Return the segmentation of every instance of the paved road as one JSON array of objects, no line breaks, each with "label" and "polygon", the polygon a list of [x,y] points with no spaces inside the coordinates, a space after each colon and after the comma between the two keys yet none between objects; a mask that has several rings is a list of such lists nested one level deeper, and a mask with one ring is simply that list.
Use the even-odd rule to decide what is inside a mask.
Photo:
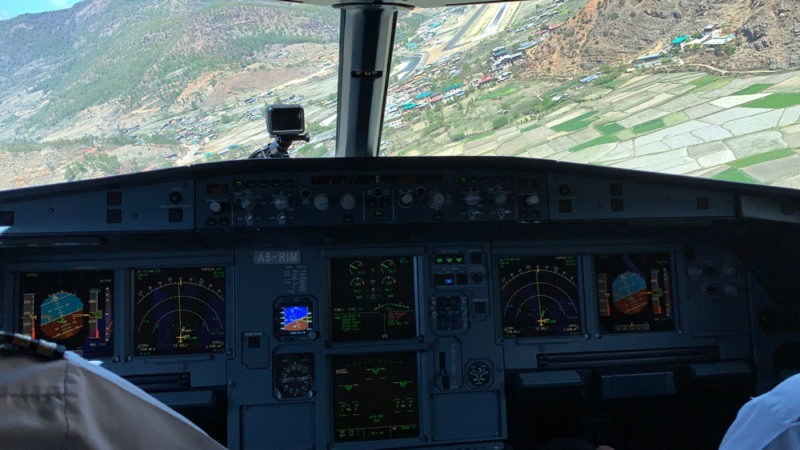
[{"label": "paved road", "polygon": [[487,27],[481,35],[480,39],[497,33],[507,10],[508,6],[507,4],[503,4]]},{"label": "paved road", "polygon": [[405,64],[402,69],[397,72],[398,80],[401,80],[413,72],[414,69],[419,65],[423,55],[417,54],[412,56],[404,58],[401,62],[401,64]]},{"label": "paved road", "polygon": [[456,34],[445,47],[444,50],[450,50],[458,47],[460,45],[457,45],[464,33],[471,27],[475,20],[481,16],[488,5],[484,3],[470,18],[460,29]]}]

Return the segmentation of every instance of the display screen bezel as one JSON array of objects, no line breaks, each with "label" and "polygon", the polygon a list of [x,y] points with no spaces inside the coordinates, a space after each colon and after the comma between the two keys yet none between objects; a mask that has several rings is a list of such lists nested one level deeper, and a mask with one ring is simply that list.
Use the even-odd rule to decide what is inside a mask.
[{"label": "display screen bezel", "polygon": [[[112,327],[109,345],[101,351],[84,354],[81,348],[81,354],[86,358],[101,360],[111,358],[115,355],[120,328],[117,320],[117,316],[122,308],[118,293],[118,285],[120,281],[115,267],[102,265],[92,265],[88,267],[78,266],[80,269],[48,265],[32,264],[21,269],[12,270],[14,291],[13,302],[13,329],[23,334],[22,319],[24,296],[22,278],[25,274],[38,273],[60,274],[65,273],[95,273],[108,272],[110,276],[111,299],[112,303],[110,317]],[[51,340],[46,337],[36,336],[39,338],[60,344],[60,342]],[[75,351],[74,346],[67,346],[67,350]]]},{"label": "display screen bezel", "polygon": [[[420,278],[419,269],[419,256],[408,252],[387,250],[377,252],[373,250],[356,254],[352,252],[344,253],[334,253],[325,256],[327,281],[326,282],[327,307],[325,312],[326,336],[334,345],[345,345],[366,342],[380,342],[414,340],[420,335],[420,317],[421,313],[419,287]],[[335,321],[334,316],[334,303],[333,266],[335,259],[343,262],[347,260],[372,259],[392,259],[394,258],[408,258],[410,265],[410,302],[414,305],[410,316],[414,319],[413,332],[408,336],[388,337],[384,338],[371,336],[366,338],[350,339],[337,339],[334,334]]]},{"label": "display screen bezel", "polygon": [[[585,274],[583,268],[584,262],[583,255],[576,252],[564,251],[545,253],[530,253],[522,251],[516,252],[499,252],[494,255],[492,268],[495,272],[494,281],[497,304],[496,311],[498,311],[498,331],[500,338],[505,340],[534,339],[569,339],[586,335],[586,315]],[[560,257],[575,257],[576,287],[578,297],[575,301],[578,315],[578,323],[581,329],[576,333],[557,333],[537,335],[515,336],[507,336],[505,332],[505,303],[502,291],[502,283],[500,266],[501,260],[509,258],[557,258]]]},{"label": "display screen bezel", "polygon": [[[229,353],[231,347],[230,340],[232,336],[230,327],[232,313],[231,308],[231,278],[233,271],[228,264],[211,263],[198,265],[184,264],[170,264],[146,266],[128,267],[127,272],[129,283],[129,315],[128,350],[133,358],[161,358],[194,357],[198,355],[216,355]],[[137,301],[136,290],[136,272],[143,270],[161,270],[165,271],[176,270],[209,269],[223,269],[225,273],[224,285],[224,312],[225,316],[222,320],[225,334],[222,338],[223,345],[220,350],[211,352],[183,352],[143,354],[138,353],[137,348],[136,329],[137,325],[136,306]]]},{"label": "display screen bezel", "polygon": [[[422,380],[422,367],[421,360],[422,354],[418,351],[409,349],[382,353],[372,352],[339,353],[327,355],[326,360],[326,365],[328,372],[326,379],[330,383],[331,387],[329,396],[331,417],[329,438],[331,443],[342,446],[357,445],[361,445],[372,443],[383,446],[390,442],[402,445],[409,443],[419,442],[422,435],[424,416],[421,405],[423,398],[423,388],[420,380]],[[334,358],[341,357],[371,357],[379,358],[388,355],[395,355],[402,354],[412,355],[416,365],[417,403],[417,428],[418,432],[416,436],[401,437],[392,439],[336,441],[336,436],[335,417],[337,405],[335,399]]]},{"label": "display screen bezel", "polygon": [[[661,333],[673,334],[679,331],[681,327],[680,323],[679,308],[678,282],[676,274],[678,270],[676,257],[673,251],[669,249],[651,247],[647,249],[634,248],[630,250],[626,249],[609,252],[596,252],[591,255],[591,277],[592,287],[586,288],[592,292],[591,298],[593,305],[595,320],[595,325],[598,335],[609,336],[642,335],[649,335]],[[672,314],[671,315],[672,327],[668,329],[662,329],[615,331],[606,329],[602,322],[600,314],[600,299],[597,285],[598,277],[597,257],[621,256],[625,255],[666,255],[669,261],[670,275],[669,285],[670,289]]]}]

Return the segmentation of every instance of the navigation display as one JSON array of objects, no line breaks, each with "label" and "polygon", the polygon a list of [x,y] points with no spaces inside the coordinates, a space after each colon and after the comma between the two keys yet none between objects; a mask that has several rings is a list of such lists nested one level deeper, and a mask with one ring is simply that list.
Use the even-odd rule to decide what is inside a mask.
[{"label": "navigation display", "polygon": [[374,355],[348,355],[332,357],[334,398],[334,442],[364,441],[418,437],[419,431],[417,357],[415,352]]},{"label": "navigation display", "polygon": [[369,258],[348,258],[332,259],[330,266],[332,317],[332,337],[334,341],[370,340],[415,337],[416,330],[413,261],[413,257],[373,257]]},{"label": "navigation display", "polygon": [[645,331],[666,331],[675,329],[671,284],[670,254],[666,253],[643,254],[600,255],[595,257],[595,265],[599,320],[601,328],[608,333],[615,333]]},{"label": "navigation display", "polygon": [[113,271],[61,271],[57,272],[22,272],[19,277],[20,307],[20,321],[21,333],[60,344],[71,350],[88,358],[111,356],[113,351]]},{"label": "navigation display", "polygon": [[133,274],[133,285],[135,301],[134,310],[134,355],[141,356],[224,352],[225,348],[226,273],[224,267],[204,267],[200,268],[170,268],[136,269]]},{"label": "navigation display", "polygon": [[581,324],[579,310],[579,282],[576,256],[527,256],[523,257],[503,257],[498,260],[501,294],[501,300],[503,307],[502,325],[504,338],[577,335],[581,333]]}]

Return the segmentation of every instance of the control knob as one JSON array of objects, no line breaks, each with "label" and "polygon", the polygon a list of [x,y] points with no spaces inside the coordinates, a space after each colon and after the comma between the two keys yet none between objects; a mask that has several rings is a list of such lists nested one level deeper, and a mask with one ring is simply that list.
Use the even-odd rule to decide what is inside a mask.
[{"label": "control knob", "polygon": [[467,205],[472,206],[473,206],[477,205],[480,201],[480,197],[479,193],[473,190],[469,190],[464,193],[464,201]]},{"label": "control knob", "polygon": [[255,209],[257,205],[257,200],[254,196],[250,195],[246,195],[241,198],[241,207],[247,211],[251,211]]},{"label": "control knob", "polygon": [[401,207],[408,207],[412,205],[414,200],[414,196],[410,192],[406,192],[399,195],[398,201]]},{"label": "control knob", "polygon": [[327,210],[329,207],[329,200],[327,194],[319,194],[314,197],[313,203],[316,209],[323,211]]},{"label": "control knob", "polygon": [[224,208],[223,203],[215,200],[209,203],[209,210],[214,214],[220,214],[223,212]]},{"label": "control knob", "polygon": [[344,193],[340,198],[340,202],[339,202],[341,207],[346,210],[350,210],[354,208],[356,204],[356,199],[354,195],[350,193]]},{"label": "control knob", "polygon": [[508,196],[506,192],[497,192],[494,196],[494,201],[496,205],[500,205],[500,206],[504,205],[507,201]]},{"label": "control knob", "polygon": [[534,206],[538,204],[539,204],[540,200],[539,195],[534,193],[526,197],[525,201],[526,205],[530,206]]},{"label": "control knob", "polygon": [[289,201],[287,195],[282,193],[278,193],[273,198],[273,205],[276,209],[281,210],[286,209],[289,205]]},{"label": "control knob", "polygon": [[428,205],[433,209],[439,209],[444,205],[446,200],[444,194],[438,191],[434,191],[429,194],[428,199]]}]

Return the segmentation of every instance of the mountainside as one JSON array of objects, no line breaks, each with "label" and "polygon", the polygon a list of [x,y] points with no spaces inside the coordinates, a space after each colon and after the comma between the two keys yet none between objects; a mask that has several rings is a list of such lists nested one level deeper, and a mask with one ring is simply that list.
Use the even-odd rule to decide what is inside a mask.
[{"label": "mountainside", "polygon": [[338,39],[338,16],[334,10],[260,0],[229,2],[217,0],[85,0],[66,10],[37,14],[28,14],[0,23],[0,140],[12,139],[17,135],[37,135],[66,121],[74,121],[77,115],[117,115],[140,108],[181,110],[181,106],[213,101],[221,96],[213,88],[236,91],[236,85],[255,77],[268,85],[307,75],[319,69],[319,64],[307,56],[316,52],[333,57]]},{"label": "mountainside", "polygon": [[699,51],[682,56],[687,63],[709,64],[719,68],[740,71],[770,69],[774,70],[789,69],[800,65],[800,2],[783,0],[592,0],[560,28],[553,32],[551,38],[530,52],[525,73],[530,76],[552,75],[561,76],[575,76],[597,68],[599,64],[627,63],[649,52],[667,49],[673,39],[700,31],[706,25],[722,24],[722,35],[736,33],[735,50],[732,55],[720,55],[713,52]]}]

